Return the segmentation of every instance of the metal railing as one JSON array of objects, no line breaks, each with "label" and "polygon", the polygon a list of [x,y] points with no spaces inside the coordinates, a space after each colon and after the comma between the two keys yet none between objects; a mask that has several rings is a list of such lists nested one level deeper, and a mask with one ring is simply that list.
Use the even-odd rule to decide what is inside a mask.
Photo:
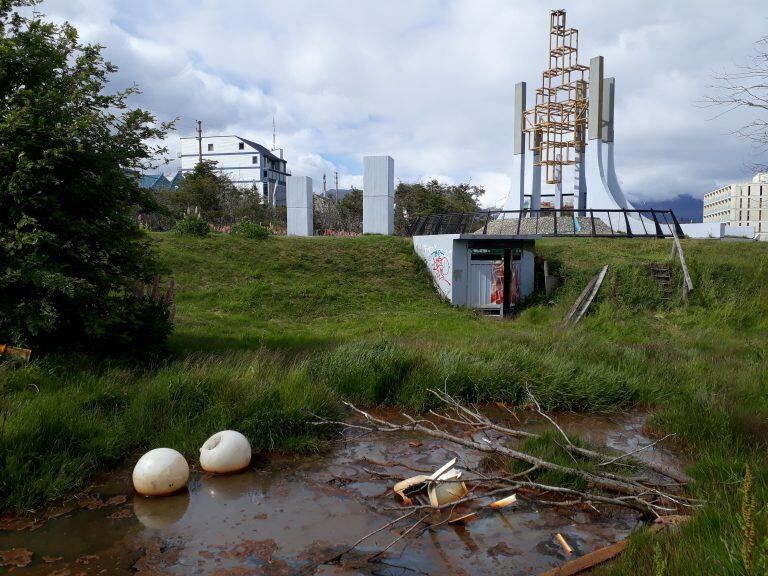
[{"label": "metal railing", "polygon": [[579,210],[575,209],[541,209],[537,210],[494,210],[475,212],[444,213],[421,216],[411,222],[406,232],[408,236],[440,234],[466,234],[520,236],[552,236],[618,238],[644,237],[663,238],[673,237],[675,233],[680,237],[685,236],[672,210],[598,209]]}]

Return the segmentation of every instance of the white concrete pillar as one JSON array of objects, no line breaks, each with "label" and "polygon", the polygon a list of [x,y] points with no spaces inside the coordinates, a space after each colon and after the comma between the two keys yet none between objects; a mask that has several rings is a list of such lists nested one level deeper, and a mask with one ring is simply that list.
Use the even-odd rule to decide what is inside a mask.
[{"label": "white concrete pillar", "polygon": [[596,56],[590,60],[589,84],[588,101],[588,138],[590,142],[602,138],[603,118],[604,76],[604,60],[602,56]]},{"label": "white concrete pillar", "polygon": [[287,176],[286,196],[287,216],[287,234],[295,236],[313,236],[313,187],[312,178],[305,176]]},{"label": "white concrete pillar", "polygon": [[377,234],[392,235],[394,231],[394,160],[389,156],[367,156],[363,158],[364,166],[363,195],[363,232]]},{"label": "white concrete pillar", "polygon": [[516,83],[515,90],[514,123],[513,122],[514,137],[512,179],[510,191],[504,207],[505,210],[523,210],[525,200],[525,167],[526,147],[524,125],[524,117],[526,106],[526,82]]},{"label": "white concrete pillar", "polygon": [[628,201],[625,196],[618,181],[616,173],[614,157],[614,119],[615,97],[615,78],[606,78],[604,83],[603,106],[603,125],[604,127],[602,137],[603,143],[603,163],[605,167],[606,182],[612,197],[619,206],[626,209],[632,209],[633,207]]},{"label": "white concrete pillar", "polygon": [[542,136],[540,132],[534,132],[533,136],[535,149],[532,154],[531,182],[530,187],[530,210],[541,210],[542,169],[540,162],[541,162],[541,154],[539,148]]},{"label": "white concrete pillar", "polygon": [[613,197],[607,184],[606,155],[607,150],[603,141],[603,136],[605,132],[604,113],[606,109],[604,103],[605,90],[604,75],[604,63],[602,55],[590,59],[589,85],[588,136],[585,161],[586,167],[586,207],[594,209],[611,209],[622,208]]}]

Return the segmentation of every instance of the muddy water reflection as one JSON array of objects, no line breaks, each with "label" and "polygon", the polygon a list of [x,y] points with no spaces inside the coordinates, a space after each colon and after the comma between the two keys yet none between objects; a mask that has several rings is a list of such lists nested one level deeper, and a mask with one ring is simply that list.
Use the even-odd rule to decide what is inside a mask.
[{"label": "muddy water reflection", "polygon": [[[306,569],[313,574],[532,574],[563,563],[565,555],[552,537],[560,531],[579,555],[624,538],[638,521],[631,515],[598,516],[575,510],[565,512],[538,507],[522,498],[516,505],[499,512],[488,511],[466,526],[444,526],[424,531],[406,547],[398,545],[374,562],[353,569],[321,562],[399,515],[390,491],[391,483],[370,472],[383,471],[409,476],[416,470],[430,471],[456,456],[461,466],[476,466],[477,458],[436,440],[412,437],[369,436],[347,442],[331,455],[320,458],[275,458],[259,461],[252,471],[224,478],[193,473],[188,492],[164,499],[145,499],[131,494],[126,502],[75,510],[36,529],[0,534],[0,550],[30,549],[33,561],[25,568],[7,568],[23,574],[257,574],[294,574]],[[647,441],[640,432],[642,415],[631,415],[620,420],[559,418],[566,428],[629,450]],[[92,495],[102,501],[130,490],[130,469],[111,476],[107,484],[93,488]],[[359,546],[360,556],[385,548],[400,532],[386,530]],[[399,463],[405,466],[383,468],[375,463]],[[648,453],[660,457],[660,450]]]}]

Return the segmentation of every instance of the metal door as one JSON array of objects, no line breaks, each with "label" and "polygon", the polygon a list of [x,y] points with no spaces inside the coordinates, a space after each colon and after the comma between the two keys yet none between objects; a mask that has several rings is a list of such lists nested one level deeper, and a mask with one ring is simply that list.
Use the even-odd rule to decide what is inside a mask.
[{"label": "metal door", "polygon": [[500,265],[503,266],[503,260],[471,260],[469,274],[469,306],[473,308],[478,308],[486,310],[496,310],[501,311],[502,306],[502,302],[495,302],[493,297],[495,286],[498,282],[497,270]]}]

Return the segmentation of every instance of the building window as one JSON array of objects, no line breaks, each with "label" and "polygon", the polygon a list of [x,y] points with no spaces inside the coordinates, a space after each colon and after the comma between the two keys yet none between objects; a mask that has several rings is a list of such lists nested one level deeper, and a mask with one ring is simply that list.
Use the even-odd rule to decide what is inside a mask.
[{"label": "building window", "polygon": [[253,156],[252,159],[252,164],[258,164],[258,156]]},{"label": "building window", "polygon": [[207,146],[207,150],[210,152],[214,150],[214,145],[212,144],[208,144]]},{"label": "building window", "polygon": [[239,143],[238,144],[238,149],[240,150],[244,150],[244,144],[245,143],[241,142]]}]

